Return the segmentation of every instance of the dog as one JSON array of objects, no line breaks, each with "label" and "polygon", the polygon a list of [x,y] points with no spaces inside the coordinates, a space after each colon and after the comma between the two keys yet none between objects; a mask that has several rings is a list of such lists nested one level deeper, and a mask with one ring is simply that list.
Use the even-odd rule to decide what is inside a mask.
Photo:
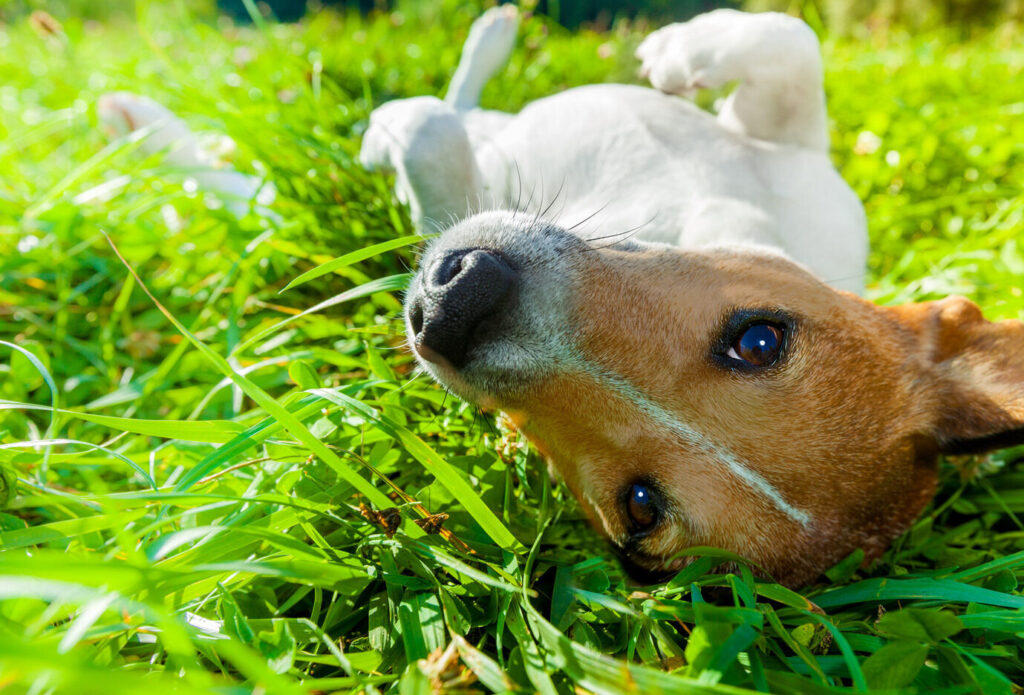
[{"label": "dog", "polygon": [[[397,188],[422,226],[454,220],[425,250],[404,302],[408,343],[423,370],[454,393],[481,406],[502,410],[550,463],[619,553],[628,572],[644,584],[663,580],[684,566],[686,548],[711,545],[742,555],[762,574],[789,586],[802,586],[859,547],[868,563],[905,531],[935,493],[938,455],[972,453],[1024,442],[1024,322],[987,322],[976,305],[963,298],[882,308],[860,298],[866,245],[862,207],[828,163],[820,62],[813,33],[795,18],[721,10],[654,32],[637,52],[656,90],[612,85],[582,87],[532,103],[516,117],[472,110],[495,56],[474,73],[473,52],[488,44],[475,37],[507,33],[514,11],[498,8],[477,21],[467,43],[470,66],[445,101],[423,97],[386,104],[373,113],[363,146],[364,163],[395,168]],[[705,114],[673,94],[740,80],[716,118]]]}]

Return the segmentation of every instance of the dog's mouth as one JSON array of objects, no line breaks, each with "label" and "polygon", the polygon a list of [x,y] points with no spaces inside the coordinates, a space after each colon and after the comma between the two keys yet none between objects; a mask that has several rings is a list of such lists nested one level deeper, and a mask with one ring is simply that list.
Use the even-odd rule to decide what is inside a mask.
[{"label": "dog's mouth", "polygon": [[668,563],[653,556],[613,544],[620,563],[625,573],[633,583],[643,586],[648,586],[665,583],[674,576],[684,564],[682,560],[676,560]]}]

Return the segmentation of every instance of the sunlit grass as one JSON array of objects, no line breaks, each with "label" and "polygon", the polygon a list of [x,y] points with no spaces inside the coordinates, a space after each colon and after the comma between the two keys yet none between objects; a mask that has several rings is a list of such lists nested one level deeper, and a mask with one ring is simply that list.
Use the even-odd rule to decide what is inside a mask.
[{"label": "sunlit grass", "polygon": [[[242,28],[149,3],[134,22],[65,24],[62,35],[39,36],[24,19],[0,28],[0,400],[0,681],[16,692],[295,692],[473,687],[497,692],[738,692],[748,689],[801,693],[912,687],[952,693],[1020,693],[1024,600],[1017,585],[1024,572],[1024,474],[1018,449],[966,464],[978,474],[962,478],[947,463],[937,501],[880,562],[860,571],[855,556],[799,595],[743,571],[709,574],[725,557],[708,554],[665,586],[635,594],[573,500],[519,438],[415,374],[401,338],[400,291],[417,245],[386,243],[415,233],[384,176],[367,174],[355,161],[371,107],[393,97],[441,93],[476,8],[431,5],[368,21],[322,13],[304,25]],[[836,163],[868,208],[872,234],[872,295],[884,303],[965,293],[994,317],[1024,317],[1022,223],[1024,212],[1024,52],[1017,37],[994,33],[963,44],[943,35],[877,37],[877,44],[825,43]],[[189,175],[99,132],[93,107],[98,95],[118,88],[150,95],[184,116],[195,129],[228,134],[238,143],[234,165],[275,184],[277,220],[254,211],[239,221],[190,185]],[[531,19],[510,66],[484,93],[487,107],[511,109],[576,83],[633,79],[633,32],[572,35]],[[362,515],[360,505],[400,510],[394,536]],[[446,513],[445,535],[426,534],[416,520]],[[344,292],[348,300],[297,315]],[[303,274],[347,253],[324,273]]]}]

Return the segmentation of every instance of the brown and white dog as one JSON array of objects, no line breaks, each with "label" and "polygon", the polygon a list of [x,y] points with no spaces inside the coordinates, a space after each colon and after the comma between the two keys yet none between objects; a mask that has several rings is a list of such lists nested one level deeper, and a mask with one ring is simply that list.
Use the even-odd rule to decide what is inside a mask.
[{"label": "brown and white dog", "polygon": [[[485,166],[488,146],[548,164],[533,173],[623,182],[612,203],[622,230],[634,210],[680,203],[662,183],[644,184],[651,166],[706,173],[672,180],[671,185],[696,190],[709,180],[732,182],[734,173],[761,171],[760,181],[777,192],[806,183],[797,159],[823,142],[798,142],[810,113],[821,136],[824,109],[814,90],[795,91],[761,76],[801,74],[785,67],[809,58],[794,19],[715,12],[715,19],[658,31],[640,50],[652,80],[681,90],[704,85],[716,61],[740,55],[750,69],[748,88],[716,119],[677,108],[671,97],[606,85],[554,97],[547,107],[530,107],[459,165],[451,155],[465,139],[459,119],[437,100],[384,105],[364,144],[364,159],[396,166],[400,191],[418,209],[460,219],[427,248],[406,298],[407,339],[423,369],[456,394],[490,408],[501,409],[549,460],[638,578],[652,580],[672,573],[686,562],[678,553],[692,546],[714,546],[735,552],[786,585],[804,584],[859,547],[870,561],[910,524],[935,493],[938,454],[982,451],[1024,441],[1024,323],[988,323],[974,304],[962,298],[898,307],[878,307],[841,288],[827,268],[864,263],[843,251],[843,239],[856,239],[862,219],[843,195],[807,196],[804,208],[786,207],[792,199],[736,189],[726,204],[702,208],[700,196],[662,219],[655,237],[595,239],[569,225],[546,221],[541,210],[472,212],[502,206],[502,196],[482,194],[475,165]],[[747,236],[744,202],[750,202],[776,241]],[[667,143],[635,167],[616,153],[649,146],[651,132]],[[722,159],[740,133],[752,160]],[[793,158],[790,168],[761,167],[767,151]],[[793,60],[752,62],[755,38],[763,53]],[[603,120],[586,109],[615,110],[617,120]],[[692,138],[695,127],[705,134],[675,150],[676,137]],[[570,138],[576,118],[586,136]],[[813,208],[815,217],[789,216]],[[644,132],[636,122],[658,123]],[[656,243],[676,234],[675,244]]]},{"label": "brown and white dog", "polygon": [[828,286],[780,254],[743,248],[689,250],[645,244],[593,245],[558,227],[526,216],[493,212],[473,217],[446,231],[426,252],[406,299],[409,342],[426,371],[461,397],[505,412],[554,467],[639,578],[655,579],[684,565],[676,554],[690,546],[714,546],[738,553],[784,584],[802,585],[859,547],[873,560],[913,521],[935,492],[938,454],[977,452],[1024,442],[1024,322],[987,322],[975,305],[963,298],[884,308]]},{"label": "brown and white dog", "polygon": [[[709,232],[719,225],[723,243],[680,248],[690,232],[679,229],[677,245],[617,237],[596,240],[543,219],[538,210],[470,214],[465,198],[449,195],[466,177],[428,157],[463,127],[457,118],[417,101],[413,106],[428,138],[396,154],[381,130],[363,149],[392,156],[421,210],[466,217],[428,246],[406,298],[408,341],[425,371],[466,399],[504,411],[550,461],[638,578],[657,578],[682,566],[678,552],[693,546],[716,546],[740,554],[780,581],[799,586],[859,547],[871,560],[911,523],[935,492],[938,454],[976,452],[1024,442],[1024,323],[987,323],[976,306],[962,298],[897,307],[879,307],[822,282],[833,262],[860,269],[863,256],[845,254],[844,238],[861,250],[862,214],[840,184],[811,202],[819,207],[808,217],[778,192],[797,183],[767,182],[772,195],[718,191],[715,206],[696,201],[696,218],[682,217]],[[756,89],[737,101],[739,113],[713,119],[646,93],[643,119],[655,112],[682,119],[680,132],[721,139],[722,148],[691,149],[706,156],[679,162],[680,168],[730,173],[745,160],[761,175],[781,173],[765,163],[777,155],[803,171],[801,182],[834,175],[826,156],[802,151],[822,143],[784,144],[807,133],[775,111],[762,123],[749,104],[785,105]],[[259,181],[211,165],[212,158],[182,121],[155,102],[129,94],[112,94],[99,103],[100,117],[117,133],[149,128],[145,152],[170,148],[168,159],[196,176],[199,185],[246,210],[261,198]],[[694,56],[714,56],[714,50],[674,53],[665,44],[707,21],[659,31],[645,46],[652,80],[671,86],[679,71],[694,73]],[[455,107],[475,104],[482,81],[498,61],[493,54],[465,63],[453,91]],[[508,9],[482,23],[469,43],[509,51]],[[775,17],[750,23],[750,15],[716,13],[718,29],[731,23],[747,32],[780,25],[802,35],[793,20]],[[508,124],[508,114],[464,113],[466,126]],[[823,238],[798,225],[835,220]],[[624,194],[615,214],[623,226],[634,211]],[[738,129],[759,128],[748,144],[735,139]],[[811,115],[820,136],[823,128],[814,91]],[[671,214],[657,225],[663,237],[673,236]],[[638,202],[647,204],[668,189],[653,189]],[[799,265],[791,258],[802,245],[811,244]],[[770,132],[781,140],[777,148],[759,140]],[[844,279],[858,290],[860,270]],[[789,46],[769,32],[772,48]],[[749,150],[750,159],[719,156]],[[463,209],[431,208],[446,201]]]}]

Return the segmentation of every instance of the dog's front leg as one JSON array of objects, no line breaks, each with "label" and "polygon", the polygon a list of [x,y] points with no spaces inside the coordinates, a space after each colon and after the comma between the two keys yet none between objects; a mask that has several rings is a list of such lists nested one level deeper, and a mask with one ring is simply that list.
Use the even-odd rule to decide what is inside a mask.
[{"label": "dog's front leg", "polygon": [[473,23],[463,49],[462,56],[449,86],[445,101],[459,112],[465,112],[478,108],[482,89],[491,77],[505,65],[514,48],[519,22],[518,10],[514,5],[506,4],[489,9]]},{"label": "dog's front leg", "polygon": [[636,52],[643,64],[642,71],[656,88],[668,93],[690,95],[700,89],[721,87],[734,81],[739,83],[719,112],[719,122],[726,128],[754,138],[802,146],[823,151],[828,149],[827,117],[823,87],[823,71],[818,40],[813,31],[801,20],[779,13],[749,13],[723,9],[701,15],[688,22],[667,26],[649,35]]},{"label": "dog's front leg", "polygon": [[433,97],[417,97],[387,103],[373,111],[361,148],[360,160],[368,169],[390,169],[396,172],[396,192],[400,200],[409,204],[414,222],[421,231],[436,231],[478,211],[482,205],[483,187],[480,171],[467,133],[459,117],[452,107]]}]

